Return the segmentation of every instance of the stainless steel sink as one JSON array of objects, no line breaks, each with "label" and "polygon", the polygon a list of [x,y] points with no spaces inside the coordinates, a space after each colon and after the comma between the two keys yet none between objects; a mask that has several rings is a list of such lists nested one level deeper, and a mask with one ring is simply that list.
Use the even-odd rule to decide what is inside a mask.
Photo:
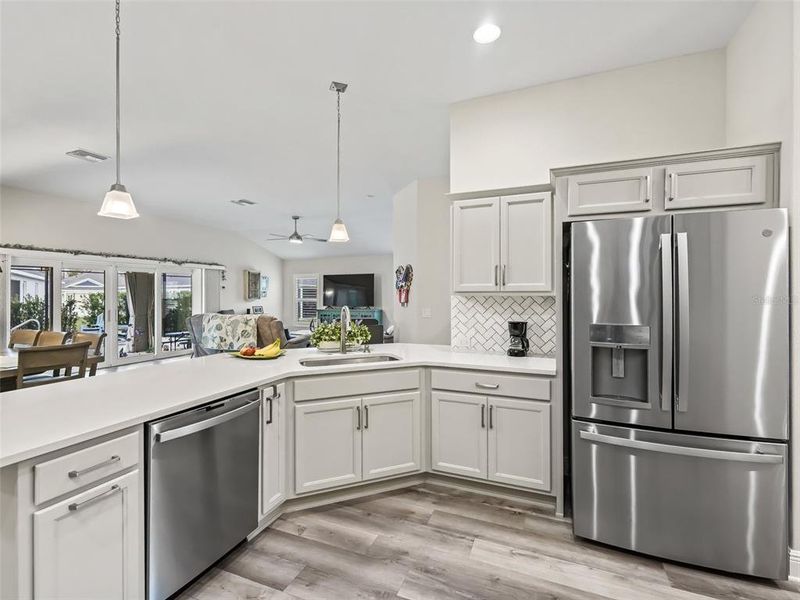
[{"label": "stainless steel sink", "polygon": [[299,362],[302,366],[311,367],[332,366],[354,364],[362,364],[391,362],[401,360],[397,356],[385,354],[365,354],[361,355],[348,355],[301,359]]}]

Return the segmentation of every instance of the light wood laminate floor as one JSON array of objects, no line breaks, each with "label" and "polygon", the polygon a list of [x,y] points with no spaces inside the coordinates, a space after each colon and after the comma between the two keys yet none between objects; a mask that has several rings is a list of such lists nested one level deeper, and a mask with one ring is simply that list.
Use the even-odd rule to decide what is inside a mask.
[{"label": "light wood laminate floor", "polygon": [[572,538],[570,522],[555,517],[551,505],[505,500],[427,483],[415,487],[285,515],[254,539],[238,548],[185,591],[180,600],[280,599],[341,600],[400,598],[411,600],[458,599],[504,599],[659,600],[682,599],[759,600],[800,599],[800,586],[791,583],[736,577],[661,561]]}]

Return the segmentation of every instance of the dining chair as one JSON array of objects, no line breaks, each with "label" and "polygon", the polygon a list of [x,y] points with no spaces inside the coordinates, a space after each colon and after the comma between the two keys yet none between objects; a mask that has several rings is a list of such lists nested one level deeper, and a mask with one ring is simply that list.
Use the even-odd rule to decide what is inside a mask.
[{"label": "dining chair", "polygon": [[[72,344],[90,342],[89,353],[90,356],[100,356],[103,352],[103,345],[107,334],[104,332],[100,334],[77,332],[72,334]],[[96,375],[97,367],[98,362],[93,362],[89,367],[89,376],[91,377]]]},{"label": "dining chair", "polygon": [[[88,352],[91,342],[56,346],[42,346],[19,349],[18,358],[16,389],[21,389],[85,377]],[[51,369],[58,374],[63,369],[65,375],[44,376],[24,378],[28,375],[37,374]],[[77,368],[77,373],[73,373],[73,368]]]},{"label": "dining chair", "polygon": [[35,346],[41,332],[40,330],[22,329],[15,329],[10,332],[10,337],[8,346],[10,349],[14,349],[15,345]]},{"label": "dining chair", "polygon": [[36,341],[35,346],[53,346],[64,345],[71,335],[71,332],[67,332],[44,330],[42,330]]}]

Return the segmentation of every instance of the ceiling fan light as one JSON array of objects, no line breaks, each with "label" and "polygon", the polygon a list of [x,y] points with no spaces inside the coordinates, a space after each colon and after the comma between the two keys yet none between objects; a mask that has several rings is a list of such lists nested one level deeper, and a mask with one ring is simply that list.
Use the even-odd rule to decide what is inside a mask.
[{"label": "ceiling fan light", "polygon": [[288,239],[289,243],[299,244],[303,244],[303,240],[301,236],[296,233],[293,233]]},{"label": "ceiling fan light", "polygon": [[349,236],[345,225],[341,219],[337,218],[334,223],[331,230],[330,236],[328,242],[341,243],[349,242]]},{"label": "ceiling fan light", "polygon": [[121,219],[131,219],[139,217],[137,210],[130,194],[122,184],[113,184],[105,196],[100,210],[97,214],[100,216]]}]

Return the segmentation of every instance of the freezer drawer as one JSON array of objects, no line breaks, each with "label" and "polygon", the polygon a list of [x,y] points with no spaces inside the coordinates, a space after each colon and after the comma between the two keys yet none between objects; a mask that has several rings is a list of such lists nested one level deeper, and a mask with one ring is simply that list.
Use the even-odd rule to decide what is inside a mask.
[{"label": "freezer drawer", "polygon": [[787,445],[658,432],[572,421],[574,533],[578,536],[664,558],[727,571],[784,580],[788,574]]}]

